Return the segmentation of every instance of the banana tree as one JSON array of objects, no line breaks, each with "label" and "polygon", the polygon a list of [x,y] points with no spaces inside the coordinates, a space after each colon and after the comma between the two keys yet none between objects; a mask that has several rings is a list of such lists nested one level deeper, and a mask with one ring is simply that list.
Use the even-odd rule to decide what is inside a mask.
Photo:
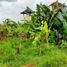
[{"label": "banana tree", "polygon": [[6,29],[7,33],[8,38],[10,35],[12,37],[15,32],[16,26],[17,23],[14,21],[10,19],[6,19],[3,23],[4,28],[3,26],[3,28]]},{"label": "banana tree", "polygon": [[22,29],[23,31],[22,24],[18,22],[16,26],[16,28],[15,32],[17,33],[19,41],[18,40],[19,44],[17,46],[17,53],[21,53],[20,52],[22,48],[22,33],[23,33]]},{"label": "banana tree", "polygon": [[45,40],[44,44],[45,42],[48,47],[48,41],[49,31],[47,23],[47,20],[46,22],[45,20],[44,25],[41,26],[36,28],[36,31],[39,31],[37,32],[36,33],[36,36],[33,42],[32,43],[33,45],[37,45],[41,44],[41,38],[43,42],[45,38]]},{"label": "banana tree", "polygon": [[[57,40],[59,38],[59,34],[62,34],[63,27],[63,23],[59,17],[63,14],[62,9],[58,8],[56,12],[56,10],[49,10],[51,9],[47,6],[42,4],[38,5],[37,4],[37,9],[35,13],[32,17],[32,21],[36,28],[39,27],[43,24],[44,24],[45,19],[47,22],[48,27],[51,31],[55,32],[56,29],[58,33],[57,36]],[[43,23],[40,22],[44,21],[43,22]],[[57,4],[57,6],[58,6],[58,5]],[[61,14],[61,15],[60,16],[60,14]],[[61,27],[61,28],[60,29],[60,27]],[[55,36],[55,38],[56,38],[56,37]],[[54,40],[55,40],[55,39],[54,38]]]}]

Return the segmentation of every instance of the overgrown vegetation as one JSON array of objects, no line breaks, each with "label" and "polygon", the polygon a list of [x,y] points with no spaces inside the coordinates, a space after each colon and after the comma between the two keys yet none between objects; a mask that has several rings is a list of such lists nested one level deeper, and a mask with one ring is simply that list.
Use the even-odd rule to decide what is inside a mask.
[{"label": "overgrown vegetation", "polygon": [[[0,23],[0,66],[3,67],[67,67],[67,52],[66,54],[67,48],[67,15],[66,11],[65,14],[60,8],[55,11],[54,9],[52,10],[47,6],[42,4],[38,4],[40,5],[37,5],[37,10],[30,16],[32,17],[30,21],[25,21],[21,23],[20,22],[16,22],[10,19],[6,19],[1,25]],[[62,21],[60,17],[60,15],[62,17]]]}]

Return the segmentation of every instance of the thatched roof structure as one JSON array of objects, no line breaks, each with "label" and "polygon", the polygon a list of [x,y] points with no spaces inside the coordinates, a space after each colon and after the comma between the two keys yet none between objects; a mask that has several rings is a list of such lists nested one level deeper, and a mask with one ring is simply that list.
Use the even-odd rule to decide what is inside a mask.
[{"label": "thatched roof structure", "polygon": [[20,13],[23,14],[30,14],[34,12],[35,11],[31,10],[28,6],[27,9]]}]

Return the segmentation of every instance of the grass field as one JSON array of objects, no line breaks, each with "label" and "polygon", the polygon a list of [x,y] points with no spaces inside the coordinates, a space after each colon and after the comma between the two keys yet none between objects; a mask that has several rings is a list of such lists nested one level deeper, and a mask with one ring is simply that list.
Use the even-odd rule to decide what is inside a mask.
[{"label": "grass field", "polygon": [[45,44],[42,44],[44,45],[39,48],[37,47],[33,47],[32,45],[28,45],[30,44],[30,41],[24,42],[26,41],[22,40],[22,45],[20,49],[20,51],[21,52],[17,53],[17,44],[19,44],[18,39],[19,38],[11,38],[1,41],[0,42],[0,67],[67,67],[67,52],[66,54],[67,50],[66,48],[60,48],[55,45],[55,47],[53,44],[49,44],[48,48],[47,46],[46,48]]}]

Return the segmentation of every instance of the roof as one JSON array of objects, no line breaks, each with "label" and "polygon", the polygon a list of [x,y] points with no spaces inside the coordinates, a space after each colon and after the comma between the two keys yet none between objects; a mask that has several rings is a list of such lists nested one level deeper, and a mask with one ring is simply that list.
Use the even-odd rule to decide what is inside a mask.
[{"label": "roof", "polygon": [[54,2],[51,4],[49,5],[53,7],[57,2],[58,2],[58,6],[61,7],[66,7],[65,3],[63,3],[63,4],[59,2],[58,1]]},{"label": "roof", "polygon": [[28,6],[27,9],[20,13],[23,14],[30,14],[34,12],[35,11],[31,10]]}]

